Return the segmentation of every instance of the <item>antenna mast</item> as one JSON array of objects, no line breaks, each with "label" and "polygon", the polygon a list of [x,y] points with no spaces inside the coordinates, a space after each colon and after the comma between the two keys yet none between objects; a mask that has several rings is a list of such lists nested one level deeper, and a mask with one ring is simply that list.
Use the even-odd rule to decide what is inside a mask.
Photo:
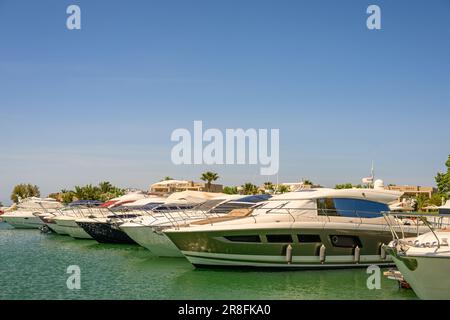
[{"label": "antenna mast", "polygon": [[372,160],[371,172],[372,182],[372,188],[374,188],[374,183],[375,179],[374,172],[374,161]]}]

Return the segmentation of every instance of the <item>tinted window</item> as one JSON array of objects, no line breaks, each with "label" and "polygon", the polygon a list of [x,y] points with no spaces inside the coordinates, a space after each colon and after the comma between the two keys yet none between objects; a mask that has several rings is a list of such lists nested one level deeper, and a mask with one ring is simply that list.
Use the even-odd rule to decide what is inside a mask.
[{"label": "tinted window", "polygon": [[299,242],[304,243],[320,243],[321,241],[321,239],[319,235],[318,235],[301,234],[297,235],[298,239]]},{"label": "tinted window", "polygon": [[211,213],[220,213],[225,214],[235,209],[248,208],[253,206],[255,204],[251,203],[247,203],[231,202],[227,202],[222,204],[221,204],[211,210]]},{"label": "tinted window", "polygon": [[209,200],[193,208],[196,210],[203,211],[208,211],[212,208],[216,206],[225,200],[222,199],[214,200]]},{"label": "tinted window", "polygon": [[141,207],[143,208],[140,209],[147,210],[151,210],[161,205],[163,203],[150,203],[148,204],[147,204]]},{"label": "tinted window", "polygon": [[381,211],[389,211],[387,204],[380,203],[372,201],[359,199],[335,198],[325,198],[323,199],[318,199],[317,203],[318,207],[318,211],[320,215],[338,216],[349,217],[357,217],[368,218],[381,217]]},{"label": "tinted window", "polygon": [[115,212],[120,211],[124,211],[143,210],[151,210],[161,205],[163,203],[147,203],[149,204],[134,206],[119,206],[111,209],[111,211]]},{"label": "tinted window", "polygon": [[321,198],[323,199],[318,199],[317,202],[318,211],[319,215],[337,216],[338,215],[335,208],[334,202],[332,198]]},{"label": "tinted window", "polygon": [[227,236],[223,237],[230,241],[237,242],[260,242],[260,238],[259,235],[237,235],[235,236]]},{"label": "tinted window", "polygon": [[292,242],[292,238],[291,235],[288,235],[281,234],[277,235],[266,235],[266,238],[268,242],[275,243],[288,243]]},{"label": "tinted window", "polygon": [[135,214],[128,214],[124,213],[126,214],[118,214],[112,215],[108,215],[107,218],[135,218],[141,215]]},{"label": "tinted window", "polygon": [[256,203],[260,202],[265,201],[271,198],[271,195],[266,194],[263,194],[259,195],[253,195],[242,198],[235,201],[244,202],[249,202]]},{"label": "tinted window", "polygon": [[191,209],[195,206],[193,205],[189,205],[181,204],[177,205],[173,204],[169,204],[167,205],[162,205],[155,208],[153,210],[158,212],[161,211],[169,211],[184,210]]}]

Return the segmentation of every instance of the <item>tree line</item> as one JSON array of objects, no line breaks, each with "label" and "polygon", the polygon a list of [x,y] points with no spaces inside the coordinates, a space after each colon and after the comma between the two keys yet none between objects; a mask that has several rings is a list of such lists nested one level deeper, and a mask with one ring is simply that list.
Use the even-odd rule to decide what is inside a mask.
[{"label": "tree line", "polygon": [[[48,198],[53,198],[66,204],[76,200],[96,200],[104,202],[122,195],[127,191],[113,185],[107,180],[96,185],[88,184],[84,186],[75,186],[73,190],[64,189],[59,192],[49,194]],[[38,186],[30,184],[19,184],[14,187],[11,195],[11,199],[14,203],[18,203],[22,199],[33,197],[40,197],[41,194]]]}]

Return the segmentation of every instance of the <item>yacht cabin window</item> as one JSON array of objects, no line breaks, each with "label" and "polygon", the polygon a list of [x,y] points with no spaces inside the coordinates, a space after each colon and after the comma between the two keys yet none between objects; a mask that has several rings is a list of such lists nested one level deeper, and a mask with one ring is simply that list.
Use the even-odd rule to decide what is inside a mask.
[{"label": "yacht cabin window", "polygon": [[350,217],[373,218],[382,217],[381,212],[390,210],[387,204],[375,202],[373,201],[360,199],[340,198],[322,198],[317,200],[318,215],[322,215],[333,216]]}]

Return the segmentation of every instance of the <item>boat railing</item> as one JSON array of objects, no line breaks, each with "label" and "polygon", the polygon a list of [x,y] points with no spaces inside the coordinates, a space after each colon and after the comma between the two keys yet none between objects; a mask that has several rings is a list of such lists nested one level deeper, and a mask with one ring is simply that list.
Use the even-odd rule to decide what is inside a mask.
[{"label": "boat railing", "polygon": [[[156,218],[159,214],[159,217],[164,217],[167,219],[159,225],[161,228],[172,227],[178,228],[188,224],[194,220],[204,220],[222,216],[225,215],[212,210],[216,207],[206,208],[201,205],[193,206],[195,207],[186,208],[182,206],[171,205],[170,209],[159,208],[153,214]],[[158,229],[158,224],[149,223],[145,223],[150,227]]]},{"label": "boat railing", "polygon": [[28,212],[37,217],[38,215],[45,214],[55,215],[61,208],[49,207],[43,206],[45,205],[41,202],[36,202],[34,203],[38,205],[35,207],[22,207],[18,206],[16,210],[18,210]]},{"label": "boat railing", "polygon": [[[154,222],[158,221],[158,219],[162,217],[166,217],[167,221],[174,223],[178,220],[175,216],[175,212],[180,216],[188,210],[192,210],[191,206],[188,209],[181,205],[174,204],[166,205],[162,204],[154,207],[150,209],[146,209],[145,206],[138,208],[122,209],[119,211],[111,211],[111,215],[115,217],[115,222],[119,224],[128,221],[145,226],[151,227]],[[130,211],[129,215],[125,214]]]},{"label": "boat railing", "polygon": [[272,208],[265,210],[262,208],[257,209],[252,215],[255,216],[267,214],[287,214],[292,218],[292,222],[296,222],[307,219],[316,220],[321,217],[325,218],[326,222],[332,222],[332,218],[342,218],[353,219],[345,222],[348,223],[352,223],[358,225],[363,224],[366,220],[362,219],[382,218],[382,213],[375,211],[368,211],[348,209],[328,209],[322,208],[300,207],[288,207],[284,206],[282,207]]},{"label": "boat railing", "polygon": [[182,208],[181,207],[176,210],[172,210],[162,211],[161,213],[166,216],[168,224],[172,227],[179,227],[187,224],[193,220],[198,219],[196,220],[201,220],[220,216],[220,214],[214,212],[210,209],[205,209],[200,207],[196,207],[188,209]]},{"label": "boat railing", "polygon": [[49,207],[44,206],[43,202],[37,202],[37,203],[41,208],[44,214],[45,213],[50,213],[50,214],[59,210],[61,208]]},{"label": "boat railing", "polygon": [[[259,223],[257,217],[266,214],[272,214],[289,215],[291,223],[308,220],[325,222],[332,222],[332,218],[347,218],[346,223],[352,223],[356,225],[360,225],[372,218],[382,218],[383,216],[380,212],[356,210],[342,210],[305,207],[289,207],[281,205],[273,208],[260,208],[257,205],[246,209],[253,209],[252,213],[248,215],[230,217],[231,220],[245,217],[253,219],[254,223]],[[203,219],[208,224],[213,225],[214,223],[226,221],[223,219],[214,219],[217,217],[223,217],[228,214],[214,214],[209,211],[203,213]],[[185,225],[192,221],[192,219],[186,221],[182,219],[169,219],[172,223],[172,227],[180,227],[181,225]],[[371,222],[372,226],[376,224],[386,226],[384,222],[375,223]],[[200,216],[200,212],[196,212],[196,216]],[[170,216],[170,212],[166,215]]]},{"label": "boat railing", "polygon": [[68,208],[67,208],[66,212],[66,216],[81,217],[83,217],[83,215],[80,207],[78,206],[74,206],[76,207]]},{"label": "boat railing", "polygon": [[105,214],[107,208],[96,207],[88,206],[75,206],[71,207],[65,207],[64,210],[61,210],[61,215],[68,216],[70,216],[80,218],[89,218],[101,216]]},{"label": "boat railing", "polygon": [[[405,244],[410,246],[414,246],[416,244],[412,241],[407,239],[404,229],[405,223],[401,223],[405,221],[405,220],[414,221],[417,226],[417,236],[420,236],[419,225],[426,226],[433,235],[436,240],[437,248],[440,248],[441,244],[439,237],[436,235],[435,230],[437,230],[450,227],[449,226],[448,222],[450,218],[450,215],[446,214],[427,213],[419,212],[395,212],[387,211],[382,213],[389,227],[394,241],[398,242],[400,244]],[[390,219],[391,216],[394,219]],[[398,229],[401,232],[397,232]]]},{"label": "boat railing", "polygon": [[[383,214],[381,212],[346,209],[332,209],[304,207],[294,207],[280,206],[272,208],[262,208],[255,205],[252,213],[244,217],[252,218],[255,223],[259,223],[257,217],[266,214],[285,214],[289,216],[291,222],[296,222],[308,220],[327,222],[336,222],[332,218],[346,218],[345,223],[351,223],[355,225],[360,225],[364,223],[368,223],[373,218],[382,218]],[[205,210],[193,208],[185,208],[182,206],[172,205],[164,209],[164,205],[147,212],[146,216],[154,218],[151,220],[147,218],[140,221],[140,219],[133,220],[133,222],[151,227],[157,221],[159,217],[165,217],[166,219],[163,225],[179,228],[181,226],[185,226],[194,221],[200,220],[211,221],[209,224],[214,224],[217,217],[222,217],[228,214],[216,213],[212,210]],[[379,219],[384,221],[374,220],[369,224],[376,225],[380,225],[387,226],[383,219]],[[237,215],[236,219],[241,217]]]}]

